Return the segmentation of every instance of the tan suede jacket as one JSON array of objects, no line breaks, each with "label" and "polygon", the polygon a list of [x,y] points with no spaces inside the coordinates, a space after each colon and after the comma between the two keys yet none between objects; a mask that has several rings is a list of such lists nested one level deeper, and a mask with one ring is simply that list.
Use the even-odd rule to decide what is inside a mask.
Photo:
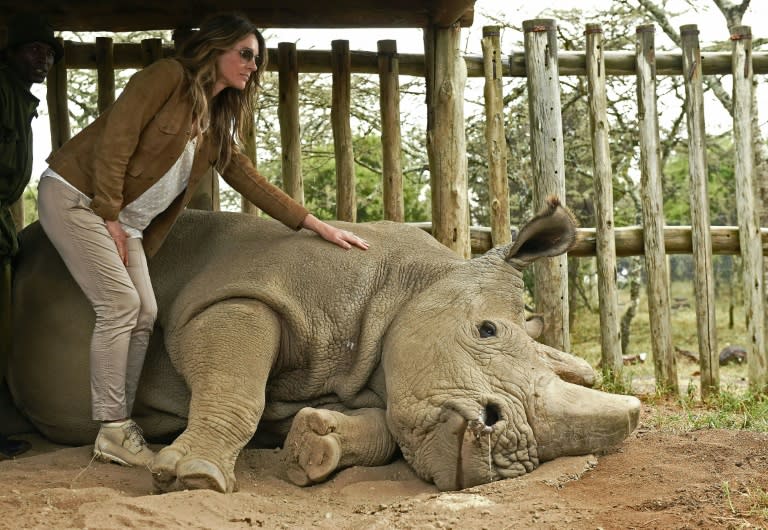
[{"label": "tan suede jacket", "polygon": [[[91,210],[106,220],[116,220],[120,211],[147,190],[165,174],[178,159],[191,136],[192,120],[191,104],[187,96],[188,84],[181,64],[176,59],[163,59],[137,72],[130,80],[117,100],[91,124],[66,143],[48,159],[50,167],[83,193],[92,198]],[[226,182],[269,215],[294,229],[299,229],[308,211],[258,173],[246,156],[233,149],[232,159],[222,176]],[[195,156],[187,189],[163,212],[156,217],[144,232],[144,248],[148,257],[155,254],[170,230],[175,220],[190,200],[202,176],[215,162],[216,154],[209,136],[204,136]]]}]

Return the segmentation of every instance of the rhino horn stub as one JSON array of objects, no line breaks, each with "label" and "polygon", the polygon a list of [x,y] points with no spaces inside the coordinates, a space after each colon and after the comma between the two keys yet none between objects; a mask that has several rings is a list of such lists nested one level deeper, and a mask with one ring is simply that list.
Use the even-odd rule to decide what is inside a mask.
[{"label": "rhino horn stub", "polygon": [[535,394],[534,415],[530,420],[538,446],[539,459],[543,462],[562,456],[572,456],[583,455],[607,449],[620,443],[635,430],[638,424],[641,405],[637,397],[605,393],[569,383],[553,378]]},{"label": "rhino horn stub", "polygon": [[561,379],[567,382],[587,387],[593,387],[596,381],[595,371],[588,362],[574,355],[560,351],[556,349],[540,343],[536,343],[535,348],[541,360]]},{"label": "rhino horn stub", "polygon": [[505,260],[517,268],[523,268],[540,258],[557,256],[568,251],[576,243],[578,225],[572,213],[562,205],[557,197],[552,196],[547,199],[545,207],[521,229],[517,239],[505,249]]}]

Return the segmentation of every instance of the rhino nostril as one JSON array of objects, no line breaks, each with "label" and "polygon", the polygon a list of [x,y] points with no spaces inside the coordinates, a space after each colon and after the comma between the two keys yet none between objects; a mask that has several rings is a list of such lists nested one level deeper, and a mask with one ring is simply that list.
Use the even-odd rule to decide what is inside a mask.
[{"label": "rhino nostril", "polygon": [[488,404],[485,408],[484,420],[484,424],[489,427],[494,426],[496,422],[500,421],[501,415],[497,405],[493,404]]}]

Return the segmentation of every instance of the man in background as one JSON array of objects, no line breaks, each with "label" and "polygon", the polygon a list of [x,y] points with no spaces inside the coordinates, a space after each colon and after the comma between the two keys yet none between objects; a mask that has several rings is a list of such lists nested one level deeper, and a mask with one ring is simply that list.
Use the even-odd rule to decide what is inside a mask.
[{"label": "man in background", "polygon": [[[32,153],[33,148],[31,120],[37,115],[38,100],[30,91],[33,84],[44,82],[52,65],[63,57],[63,48],[54,35],[52,27],[41,16],[30,14],[22,14],[12,17],[8,22],[6,47],[0,53],[0,392],[7,393],[5,377],[12,339],[11,296],[12,260],[18,252],[17,228],[10,207],[21,198],[31,176],[33,158]],[[0,432],[0,459],[11,458],[26,451],[30,445],[27,441],[10,439]]]}]

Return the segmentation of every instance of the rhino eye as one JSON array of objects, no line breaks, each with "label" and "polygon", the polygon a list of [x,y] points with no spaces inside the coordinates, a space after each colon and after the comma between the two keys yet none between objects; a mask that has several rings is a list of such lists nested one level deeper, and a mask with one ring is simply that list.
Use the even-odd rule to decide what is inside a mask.
[{"label": "rhino eye", "polygon": [[492,322],[488,321],[483,321],[478,327],[479,335],[480,333],[481,338],[487,338],[492,337],[496,335],[496,326]]}]

